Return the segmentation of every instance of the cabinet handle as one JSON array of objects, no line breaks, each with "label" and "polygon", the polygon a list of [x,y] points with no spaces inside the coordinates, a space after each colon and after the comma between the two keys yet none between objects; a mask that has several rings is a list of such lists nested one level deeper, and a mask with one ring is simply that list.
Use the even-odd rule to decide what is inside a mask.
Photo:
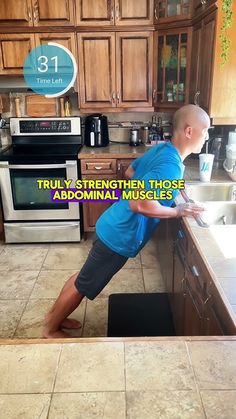
[{"label": "cabinet handle", "polygon": [[199,104],[198,100],[200,95],[200,91],[198,91],[195,93],[194,100],[194,104],[198,106],[199,106]]},{"label": "cabinet handle", "polygon": [[121,169],[121,164],[119,163],[117,167],[118,171],[122,170]]},{"label": "cabinet handle", "polygon": [[114,92],[112,92],[111,103],[115,103],[116,97],[116,93]]},{"label": "cabinet handle", "polygon": [[36,25],[39,21],[39,13],[38,9],[37,2],[35,2],[33,11],[34,23],[36,23]]},{"label": "cabinet handle", "polygon": [[120,94],[121,93],[117,92],[117,99],[119,105],[120,103]]},{"label": "cabinet handle", "polygon": [[191,268],[191,270],[193,274],[195,277],[199,277],[199,273],[195,265],[194,264]]},{"label": "cabinet handle", "polygon": [[204,5],[205,5],[207,1],[205,0],[201,0],[201,4]]},{"label": "cabinet handle", "polygon": [[178,237],[181,239],[183,239],[185,236],[183,232],[181,231],[183,230],[178,230]]},{"label": "cabinet handle", "polygon": [[114,19],[114,11],[115,10],[111,9],[110,19],[113,23]]},{"label": "cabinet handle", "polygon": [[205,304],[203,305],[207,304],[207,302],[211,299],[211,295],[209,295],[206,299],[203,304]]},{"label": "cabinet handle", "polygon": [[156,99],[156,94],[157,92],[155,88],[153,91],[153,100],[155,103]]},{"label": "cabinet handle", "polygon": [[154,14],[155,20],[158,20],[157,9],[157,5],[156,5],[154,10]]},{"label": "cabinet handle", "polygon": [[120,20],[120,16],[119,7],[117,4],[116,11],[116,20]]},{"label": "cabinet handle", "polygon": [[29,6],[28,9],[28,18],[30,23],[32,23],[32,19],[31,10]]},{"label": "cabinet handle", "polygon": [[102,168],[102,166],[95,166],[96,171],[97,170],[101,170]]}]

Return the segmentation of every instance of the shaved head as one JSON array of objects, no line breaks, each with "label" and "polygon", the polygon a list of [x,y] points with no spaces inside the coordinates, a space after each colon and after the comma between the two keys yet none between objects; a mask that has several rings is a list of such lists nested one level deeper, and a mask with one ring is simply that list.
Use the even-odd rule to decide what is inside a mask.
[{"label": "shaved head", "polygon": [[187,126],[194,127],[195,127],[200,124],[209,124],[210,120],[208,114],[201,108],[195,105],[187,105],[180,108],[180,109],[175,112],[173,122],[173,131],[175,134],[178,130],[179,131],[185,130]]}]

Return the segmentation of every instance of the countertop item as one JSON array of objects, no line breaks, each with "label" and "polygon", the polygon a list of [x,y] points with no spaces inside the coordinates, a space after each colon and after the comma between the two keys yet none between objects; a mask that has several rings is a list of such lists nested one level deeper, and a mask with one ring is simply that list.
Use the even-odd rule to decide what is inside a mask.
[{"label": "countertop item", "polygon": [[187,419],[222,418],[232,419],[236,417],[235,395],[236,381],[236,337],[184,338],[103,338],[50,340],[17,341],[3,341],[0,345],[0,362],[1,380],[0,385],[1,417],[6,418],[21,416],[25,418],[50,417],[89,418],[93,417],[115,419],[137,419],[141,418],[156,419],[183,418]]}]

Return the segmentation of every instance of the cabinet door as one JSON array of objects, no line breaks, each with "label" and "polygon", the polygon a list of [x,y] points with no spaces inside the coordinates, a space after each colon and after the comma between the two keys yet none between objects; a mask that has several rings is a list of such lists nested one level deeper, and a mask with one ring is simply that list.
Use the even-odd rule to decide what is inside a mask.
[{"label": "cabinet door", "polygon": [[203,335],[210,336],[215,336],[224,335],[224,333],[220,322],[215,312],[213,307],[211,306],[211,302],[209,299],[209,302],[205,305],[204,318]]},{"label": "cabinet door", "polygon": [[65,47],[71,51],[76,58],[76,46],[75,35],[72,33],[64,33],[66,34],[60,33],[37,33],[36,35],[35,33],[35,38],[36,46],[47,44],[50,42],[54,42],[59,44]]},{"label": "cabinet door", "polygon": [[129,33],[122,32],[116,34],[116,57],[117,79],[117,106],[124,108],[152,107],[152,81],[153,77],[152,73],[153,63],[153,33],[149,32],[141,32]]},{"label": "cabinet door", "polygon": [[187,336],[198,336],[202,334],[202,317],[197,306],[195,302],[195,300],[188,286],[186,286],[185,295],[185,300],[184,321],[184,335]]},{"label": "cabinet door", "polygon": [[5,75],[22,75],[24,62],[26,58],[29,53],[35,46],[34,34],[0,34],[0,74]]},{"label": "cabinet door", "polygon": [[76,24],[79,26],[95,26],[114,25],[114,0],[75,0],[76,14]]},{"label": "cabinet door", "polygon": [[153,0],[115,0],[116,5],[115,10],[115,24],[119,26],[153,24],[153,20],[154,2]]},{"label": "cabinet door", "polygon": [[189,90],[190,64],[190,57],[192,34],[191,29],[186,29],[184,30],[170,30],[163,32],[158,32],[157,37],[157,76],[157,81],[156,85],[157,93],[155,96],[155,108],[175,108],[188,102]]},{"label": "cabinet door", "polygon": [[82,109],[109,108],[116,107],[116,93],[115,70],[115,33],[93,33],[82,33],[78,35],[79,72],[80,88],[80,101]]},{"label": "cabinet door", "polygon": [[74,9],[73,0],[59,0],[55,1],[49,0],[32,0],[34,26],[67,26],[74,25]]},{"label": "cabinet door", "polygon": [[122,160],[117,160],[117,179],[126,179],[125,177],[125,173],[128,168],[134,160],[132,159],[120,159]]},{"label": "cabinet door", "polygon": [[184,335],[184,321],[185,299],[185,266],[184,257],[181,251],[178,246],[175,246],[174,254],[173,277],[173,297],[172,302],[173,316],[175,327],[176,335],[180,336]]},{"label": "cabinet door", "polygon": [[198,103],[198,99],[200,92],[200,58],[201,44],[202,22],[201,22],[196,25],[195,25],[193,29],[192,42],[191,68],[191,78],[190,89],[189,102],[192,104],[196,104]]},{"label": "cabinet door", "polygon": [[[113,204],[109,203],[101,202],[88,202],[83,204],[82,203],[83,207],[84,231],[87,232],[95,231],[95,226],[96,222],[102,213]],[[96,180],[103,179],[107,180],[116,179],[116,175],[83,175],[83,179],[92,179]]]},{"label": "cabinet door", "polygon": [[210,109],[210,102],[212,87],[213,64],[214,54],[215,37],[216,19],[216,13],[213,13],[205,18],[203,21],[202,35],[200,55],[200,88],[199,105],[207,111]]},{"label": "cabinet door", "polygon": [[0,13],[0,26],[32,26],[32,15],[31,0],[1,0]]},{"label": "cabinet door", "polygon": [[156,22],[160,20],[160,21],[164,20],[168,22],[172,20],[176,20],[182,18],[182,19],[186,19],[190,16],[191,2],[193,0],[156,0],[155,11],[155,20]]}]

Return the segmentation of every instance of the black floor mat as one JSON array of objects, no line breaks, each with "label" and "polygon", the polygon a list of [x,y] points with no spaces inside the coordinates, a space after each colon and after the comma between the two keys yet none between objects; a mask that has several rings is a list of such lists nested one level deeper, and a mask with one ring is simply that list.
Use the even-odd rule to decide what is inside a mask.
[{"label": "black floor mat", "polygon": [[146,294],[142,293],[136,294],[127,294],[113,294],[109,296],[108,323],[108,337],[148,336],[175,336],[175,332],[167,293],[154,293]]}]

